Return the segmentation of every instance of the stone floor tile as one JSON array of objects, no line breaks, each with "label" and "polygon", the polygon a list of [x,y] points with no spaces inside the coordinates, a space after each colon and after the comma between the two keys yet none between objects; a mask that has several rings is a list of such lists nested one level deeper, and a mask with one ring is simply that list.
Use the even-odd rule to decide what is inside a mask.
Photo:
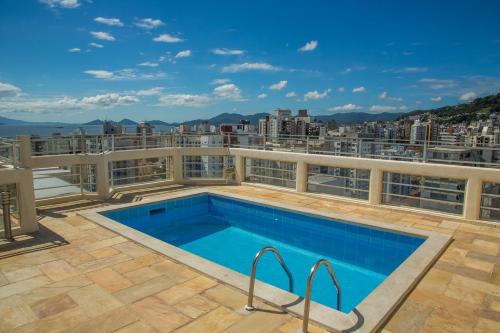
[{"label": "stone floor tile", "polygon": [[166,304],[156,297],[148,297],[132,304],[131,308],[136,312],[138,316],[152,327],[159,331],[164,333],[173,331],[175,329],[185,324],[190,321],[190,318],[179,312],[173,307]]},{"label": "stone floor tile", "polygon": [[93,281],[101,287],[105,289],[111,293],[127,288],[133,285],[133,283],[122,275],[118,273],[112,269],[108,267],[87,273],[87,276]]},{"label": "stone floor tile", "polygon": [[21,267],[16,267],[16,269],[3,271],[3,275],[5,276],[7,280],[11,282],[15,282],[23,280],[37,276],[42,274],[42,273],[38,268],[37,266],[23,266]]},{"label": "stone floor tile", "polygon": [[391,318],[385,326],[386,329],[393,332],[418,333],[424,325],[427,319],[433,311],[433,308],[419,303],[410,299],[405,301],[395,314]]},{"label": "stone floor tile", "polygon": [[192,318],[196,318],[210,311],[218,306],[218,304],[212,301],[207,298],[200,295],[196,295],[181,301],[174,306],[180,312]]},{"label": "stone floor tile", "polygon": [[147,324],[142,321],[137,321],[116,331],[114,332],[117,333],[158,333],[158,331],[154,329],[154,328]]},{"label": "stone floor tile", "polygon": [[90,252],[106,247],[107,247],[127,241],[127,239],[121,236],[116,236],[88,244],[81,245],[80,248],[85,251]]},{"label": "stone floor tile", "polygon": [[[139,319],[135,312],[127,306],[123,306],[113,310],[105,312],[98,316],[85,321],[76,326],[66,331],[68,333],[105,333],[114,332],[135,322]],[[141,331],[137,331],[138,333],[142,333]]]},{"label": "stone floor tile", "polygon": [[120,253],[120,251],[112,247],[104,247],[99,249],[88,252],[91,256],[97,259],[99,259],[112,256]]},{"label": "stone floor tile", "polygon": [[70,264],[76,266],[95,260],[96,259],[85,251],[81,250],[78,246],[64,246],[60,248],[59,247],[58,251],[54,251],[54,254],[59,258],[64,260]]},{"label": "stone floor tile", "polygon": [[2,299],[20,293],[27,292],[38,287],[49,284],[53,281],[47,277],[43,275],[13,283],[5,285],[0,287],[0,299]]},{"label": "stone floor tile", "polygon": [[24,333],[43,332],[58,333],[63,331],[67,331],[85,321],[89,318],[78,308],[74,308],[56,315],[47,317],[37,321],[29,323],[25,325],[19,327],[13,330],[9,331],[9,333]]},{"label": "stone floor tile", "polygon": [[279,327],[288,319],[289,319],[285,313],[280,313],[279,309],[274,311],[256,311],[249,315],[238,321],[227,329],[222,332],[227,333],[238,333],[242,332],[263,333],[268,333],[272,332]]},{"label": "stone floor tile", "polygon": [[187,281],[183,283],[179,284],[157,294],[156,296],[161,299],[167,304],[173,305],[180,301],[188,298],[202,292],[207,289],[213,287],[218,283],[214,280],[204,276],[200,276],[193,279]]},{"label": "stone floor tile", "polygon": [[36,315],[26,303],[22,299],[19,295],[15,295],[4,299],[0,301],[0,331],[6,331],[28,323],[34,321],[38,319]]},{"label": "stone floor tile", "polygon": [[202,294],[208,298],[218,303],[233,309],[234,310],[239,310],[243,309],[246,304],[247,300],[247,296],[244,294],[230,287],[220,284],[216,286],[207,290]]},{"label": "stone floor tile", "polygon": [[79,306],[86,315],[90,317],[96,317],[104,313],[104,312],[112,310],[122,306],[122,303],[105,290],[97,285],[93,284],[81,288],[70,291],[68,294]]},{"label": "stone floor tile", "polygon": [[492,274],[494,269],[494,264],[486,261],[481,260],[468,257],[465,260],[464,265],[467,267],[483,271]]},{"label": "stone floor tile", "polygon": [[139,269],[140,268],[152,265],[159,262],[163,261],[163,257],[157,254],[153,253],[149,253],[145,255],[125,262],[120,263],[112,267],[119,273],[124,273]]},{"label": "stone floor tile", "polygon": [[[276,333],[297,333],[301,332],[303,323],[302,320],[294,317],[293,317],[291,318],[290,318],[283,324],[275,330],[273,331]],[[308,333],[327,333],[327,331],[314,325],[310,323],[308,327]],[[384,332],[387,333],[393,333],[391,332]]]},{"label": "stone floor tile", "polygon": [[163,276],[158,276],[160,277],[155,278],[119,291],[113,294],[117,299],[124,303],[129,304],[146,297],[160,292],[173,286],[175,282]]},{"label": "stone floor tile", "polygon": [[185,266],[173,262],[169,260],[165,260],[161,262],[153,265],[150,267],[172,280],[176,283],[180,283],[199,276],[199,274]]},{"label": "stone floor tile", "polygon": [[85,273],[100,269],[107,267],[113,266],[123,262],[128,261],[132,258],[124,254],[119,254],[117,255],[103,258],[84,263],[77,266],[76,267],[78,270]]},{"label": "stone floor tile", "polygon": [[42,318],[54,315],[72,308],[77,306],[73,299],[66,294],[60,294],[48,298],[39,300],[35,302],[30,306],[32,310],[37,316],[38,318]]},{"label": "stone floor tile", "polygon": [[474,333],[487,333],[500,332],[500,321],[494,321],[482,318],[479,318],[477,323],[475,327],[474,328]]},{"label": "stone floor tile", "polygon": [[129,272],[123,274],[127,279],[131,281],[135,284],[138,284],[159,276],[162,275],[159,271],[154,269],[150,266],[146,267],[145,267]]},{"label": "stone floor tile", "polygon": [[199,332],[210,333],[221,332],[232,325],[240,319],[242,316],[224,307],[219,307],[202,316],[186,325],[175,331],[177,333],[188,333]]},{"label": "stone floor tile", "polygon": [[127,241],[113,246],[113,247],[121,252],[126,254],[134,258],[141,257],[150,253],[151,253],[151,251],[131,241]]},{"label": "stone floor tile", "polygon": [[28,304],[33,304],[39,301],[65,293],[70,291],[76,289],[92,284],[93,282],[84,275],[78,275],[80,276],[71,277],[67,279],[56,282],[52,282],[46,285],[41,286],[31,290],[28,292],[22,295]]},{"label": "stone floor tile", "polygon": [[5,285],[9,283],[8,279],[3,275],[4,274],[0,272],[0,286],[1,286]]},{"label": "stone floor tile", "polygon": [[58,281],[66,279],[72,276],[78,275],[78,271],[72,266],[63,260],[57,260],[53,261],[39,265],[39,269],[53,281]]}]

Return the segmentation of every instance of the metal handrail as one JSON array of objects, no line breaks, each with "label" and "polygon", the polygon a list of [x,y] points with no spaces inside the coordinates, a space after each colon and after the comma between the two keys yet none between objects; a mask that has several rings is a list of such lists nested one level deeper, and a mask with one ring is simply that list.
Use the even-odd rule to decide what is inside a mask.
[{"label": "metal handrail", "polygon": [[320,266],[325,265],[334,284],[337,290],[337,310],[341,311],[341,289],[332,267],[328,260],[323,258],[317,261],[311,269],[307,282],[306,289],[306,294],[304,304],[303,327],[303,333],[308,333],[309,314],[310,310],[310,305],[312,290],[312,285],[315,275],[317,271]]},{"label": "metal handrail", "polygon": [[265,253],[269,251],[273,252],[277,260],[278,260],[288,276],[289,280],[289,291],[293,293],[293,278],[291,273],[277,249],[271,246],[266,246],[259,251],[254,258],[252,265],[250,280],[249,290],[247,304],[244,308],[248,311],[253,311],[256,309],[253,305],[254,289],[255,285],[256,269],[261,256]]}]

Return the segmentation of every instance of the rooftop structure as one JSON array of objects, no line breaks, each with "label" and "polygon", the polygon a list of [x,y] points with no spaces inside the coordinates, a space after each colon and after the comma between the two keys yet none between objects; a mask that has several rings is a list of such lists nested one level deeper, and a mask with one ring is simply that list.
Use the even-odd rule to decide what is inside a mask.
[{"label": "rooftop structure", "polygon": [[[128,136],[41,139],[25,137],[3,143],[0,183],[9,187],[15,243],[1,243],[0,270],[0,325],[5,331],[92,330],[97,327],[109,327],[109,331],[154,329],[181,332],[202,331],[208,327],[215,327],[215,331],[240,332],[296,332],[302,325],[301,312],[289,315],[272,302],[262,303],[262,294],[257,293],[257,307],[270,311],[243,312],[246,301],[246,279],[240,288],[209,273],[191,270],[192,264],[164,254],[154,242],[139,243],[83,218],[86,209],[132,202],[138,203],[190,194],[193,189],[201,186],[235,196],[322,214],[335,214],[337,219],[353,220],[360,219],[406,230],[419,230],[452,237],[454,242],[436,253],[436,262],[430,260],[428,269],[412,274],[417,287],[395,300],[399,306],[380,321],[372,321],[378,315],[362,312],[365,324],[353,319],[352,326],[373,327],[390,332],[403,332],[414,328],[425,331],[464,330],[495,331],[499,313],[495,306],[499,284],[496,263],[500,248],[497,224],[500,219],[500,169],[494,165],[482,167],[441,164],[420,160],[414,155],[402,160],[397,148],[402,144],[371,141],[367,139],[329,141],[312,137],[291,137],[277,141],[250,134],[194,135],[144,135],[145,140]],[[320,320],[313,306],[310,329],[311,333],[333,327],[334,323]],[[415,154],[432,151],[440,148],[414,145]],[[381,150],[388,159],[374,156]]]}]

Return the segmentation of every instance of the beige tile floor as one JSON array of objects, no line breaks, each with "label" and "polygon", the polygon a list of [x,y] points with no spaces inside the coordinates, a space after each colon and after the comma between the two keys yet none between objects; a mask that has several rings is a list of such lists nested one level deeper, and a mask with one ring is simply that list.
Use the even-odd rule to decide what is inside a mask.
[{"label": "beige tile floor", "polygon": [[[117,202],[144,200],[179,189],[166,188],[148,192],[121,194],[105,203],[77,202],[40,209],[41,232],[33,237],[18,237],[16,246],[0,244],[0,332],[258,332],[297,332],[301,326],[301,320],[261,303],[262,310],[249,314],[242,311],[246,298],[245,294],[188,268],[75,215],[78,210]],[[367,218],[432,230],[453,235],[454,241],[384,326],[383,332],[500,332],[500,228],[461,222],[457,220],[382,208],[371,208],[367,206],[248,186],[216,187],[226,192],[314,208],[320,211],[335,211],[349,217]],[[310,326],[311,332],[323,332],[319,327]]]}]

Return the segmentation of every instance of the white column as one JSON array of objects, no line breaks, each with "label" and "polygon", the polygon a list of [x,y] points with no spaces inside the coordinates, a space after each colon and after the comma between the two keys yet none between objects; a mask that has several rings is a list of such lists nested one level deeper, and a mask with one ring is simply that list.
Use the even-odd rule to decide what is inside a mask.
[{"label": "white column", "polygon": [[375,168],[370,170],[369,196],[368,200],[370,204],[375,205],[380,205],[382,201],[383,178],[383,170],[377,169]]},{"label": "white column", "polygon": [[19,169],[23,174],[20,180],[17,184],[17,195],[19,202],[19,209],[21,229],[21,234],[38,231],[38,227],[35,204],[34,187],[33,178],[33,174],[31,169]]},{"label": "white column", "polygon": [[21,136],[17,136],[17,140],[19,141],[20,145],[20,154],[19,158],[20,162],[20,166],[24,168],[26,167],[30,167],[31,165],[31,144],[30,137],[25,135]]},{"label": "white column", "polygon": [[244,157],[240,155],[236,155],[235,158],[235,168],[236,180],[237,184],[240,184],[245,181],[245,159]]},{"label": "white column", "polygon": [[173,170],[173,179],[175,183],[180,183],[183,179],[183,167],[181,149],[183,148],[177,148],[172,156]]},{"label": "white column", "polygon": [[108,161],[106,155],[99,155],[96,160],[96,179],[97,193],[99,198],[104,200],[108,198],[110,193],[109,178]]},{"label": "white column", "polygon": [[463,215],[465,219],[471,220],[475,220],[479,219],[480,215],[480,209],[482,190],[482,180],[477,176],[468,178],[465,190],[464,206],[463,207]]},{"label": "white column", "polygon": [[307,191],[308,171],[308,166],[306,162],[304,161],[298,161],[297,163],[296,176],[296,191],[299,192],[305,192]]}]

